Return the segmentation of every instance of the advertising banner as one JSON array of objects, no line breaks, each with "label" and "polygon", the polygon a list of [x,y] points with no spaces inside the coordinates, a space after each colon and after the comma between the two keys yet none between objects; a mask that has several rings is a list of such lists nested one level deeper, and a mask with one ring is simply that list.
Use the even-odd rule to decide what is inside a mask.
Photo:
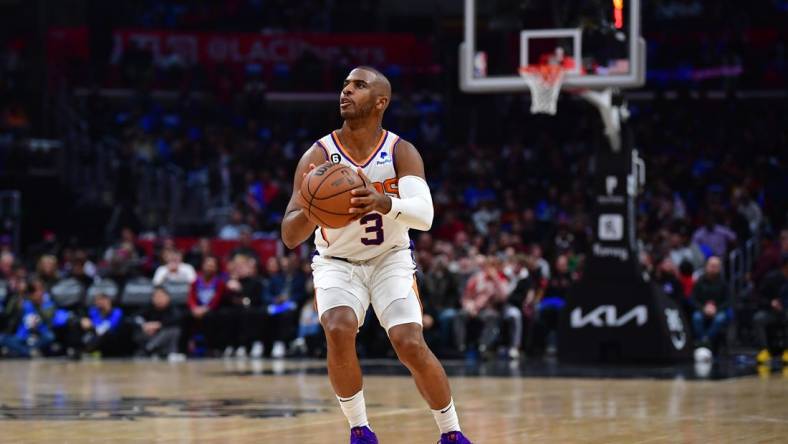
[{"label": "advertising banner", "polygon": [[269,34],[247,33],[183,32],[154,30],[124,30],[114,31],[114,45],[111,59],[112,63],[119,63],[130,48],[143,48],[151,52],[155,61],[175,54],[188,63],[199,63],[207,65],[226,64],[251,64],[272,65],[280,63],[292,64],[305,54],[309,53],[321,60],[328,62],[346,57],[352,64],[367,64],[375,66],[397,65],[408,66],[422,66],[430,64],[432,60],[431,47],[410,34],[394,33],[358,33],[340,34],[318,33],[273,33]]}]

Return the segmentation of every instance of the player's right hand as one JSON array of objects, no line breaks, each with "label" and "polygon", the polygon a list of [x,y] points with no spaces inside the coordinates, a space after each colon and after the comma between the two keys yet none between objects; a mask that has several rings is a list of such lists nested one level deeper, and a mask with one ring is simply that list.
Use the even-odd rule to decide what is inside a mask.
[{"label": "player's right hand", "polygon": [[370,180],[361,168],[357,168],[357,173],[363,180],[365,187],[356,188],[351,191],[352,197],[350,202],[351,206],[349,212],[356,215],[350,220],[354,221],[359,219],[370,212],[376,211],[382,214],[387,214],[391,208],[391,199],[383,193],[377,191]]}]

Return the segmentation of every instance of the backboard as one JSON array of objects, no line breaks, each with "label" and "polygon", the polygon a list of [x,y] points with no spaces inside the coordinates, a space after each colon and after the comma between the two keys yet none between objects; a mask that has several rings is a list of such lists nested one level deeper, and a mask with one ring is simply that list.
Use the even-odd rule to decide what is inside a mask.
[{"label": "backboard", "polygon": [[460,87],[464,92],[489,93],[527,90],[528,87],[519,74],[520,67],[558,61],[566,68],[563,88],[597,89],[638,87],[645,83],[646,50],[640,27],[640,0],[465,0],[464,25],[464,41],[460,48]]}]

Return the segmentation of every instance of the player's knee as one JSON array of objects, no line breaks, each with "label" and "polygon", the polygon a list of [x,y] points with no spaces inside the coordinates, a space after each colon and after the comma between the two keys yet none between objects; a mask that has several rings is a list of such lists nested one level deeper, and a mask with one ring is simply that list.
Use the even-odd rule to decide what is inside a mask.
[{"label": "player's knee", "polygon": [[405,363],[417,361],[422,354],[426,351],[426,345],[419,329],[399,329],[395,327],[389,331],[389,336],[392,344],[397,353],[398,357]]},{"label": "player's knee", "polygon": [[355,315],[351,309],[343,310],[333,309],[326,312],[323,316],[322,323],[328,340],[332,342],[354,341],[358,328],[358,321]]}]

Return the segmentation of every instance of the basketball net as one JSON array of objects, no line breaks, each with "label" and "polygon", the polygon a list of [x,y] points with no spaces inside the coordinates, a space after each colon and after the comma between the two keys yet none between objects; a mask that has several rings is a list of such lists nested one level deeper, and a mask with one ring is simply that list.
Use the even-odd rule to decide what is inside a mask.
[{"label": "basketball net", "polygon": [[565,68],[560,64],[549,64],[545,64],[524,66],[519,69],[519,73],[530,89],[531,97],[531,106],[530,110],[532,114],[542,113],[543,114],[555,115],[557,111],[557,104],[561,89],[565,73]]}]

